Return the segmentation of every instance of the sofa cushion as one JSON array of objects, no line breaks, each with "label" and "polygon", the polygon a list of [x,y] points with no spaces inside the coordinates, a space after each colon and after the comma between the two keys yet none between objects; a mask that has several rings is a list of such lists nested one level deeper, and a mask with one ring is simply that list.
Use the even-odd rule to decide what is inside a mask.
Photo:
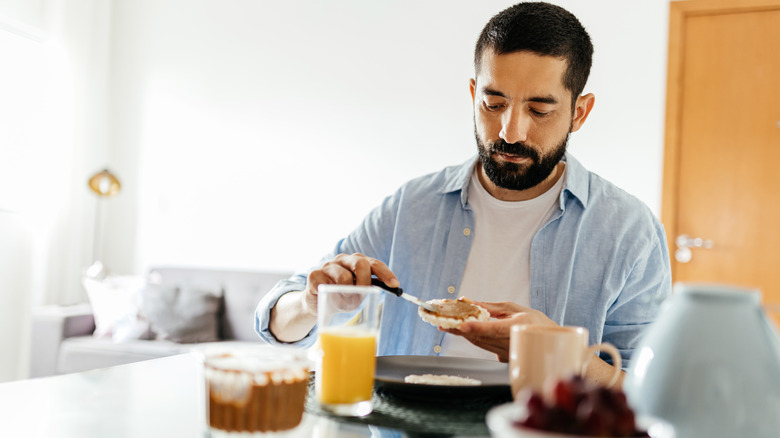
[{"label": "sofa cushion", "polygon": [[179,286],[155,284],[149,283],[142,293],[142,304],[140,315],[149,321],[152,330],[158,340],[169,340],[179,343],[214,342],[219,340],[219,321],[222,308],[222,292],[220,287],[203,285],[199,287],[193,284]]},{"label": "sofa cushion", "polygon": [[35,370],[34,376],[41,376],[80,371],[123,364],[143,360],[173,355],[217,345],[219,349],[234,344],[247,344],[257,346],[260,341],[254,330],[254,311],[262,297],[279,281],[289,278],[292,272],[234,271],[194,267],[156,267],[150,268],[147,279],[149,283],[170,289],[219,291],[223,297],[222,312],[218,313],[220,342],[193,343],[187,344],[176,343],[169,340],[139,340],[126,336],[120,344],[115,337],[97,338],[89,335],[93,329],[93,316],[87,304],[79,315],[79,330],[71,330],[68,322],[63,320],[64,313],[58,308],[56,321],[48,322],[49,317],[33,320],[35,339],[50,338],[50,342],[34,342],[30,363]]},{"label": "sofa cushion", "polygon": [[152,267],[149,272],[150,278],[159,284],[177,286],[194,285],[220,288],[223,294],[224,305],[220,323],[220,339],[225,340],[256,341],[260,338],[254,331],[254,311],[262,297],[279,281],[290,277],[292,272],[240,271],[196,268],[166,267]]},{"label": "sofa cushion", "polygon": [[112,337],[117,327],[137,314],[138,308],[139,295],[146,283],[145,276],[109,276],[103,279],[90,278],[85,276],[82,281],[91,305],[94,317],[95,329],[93,335],[97,337]]}]

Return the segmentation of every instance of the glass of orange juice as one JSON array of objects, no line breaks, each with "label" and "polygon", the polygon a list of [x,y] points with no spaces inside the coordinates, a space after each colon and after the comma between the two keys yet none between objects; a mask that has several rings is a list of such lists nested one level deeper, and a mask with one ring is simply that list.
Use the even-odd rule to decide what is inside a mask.
[{"label": "glass of orange juice", "polygon": [[315,386],[317,398],[323,409],[334,414],[346,416],[365,416],[372,412],[373,407],[371,402],[376,360],[376,351],[381,315],[383,293],[379,288],[344,285],[321,285],[318,289],[318,336],[319,344],[315,376]]}]

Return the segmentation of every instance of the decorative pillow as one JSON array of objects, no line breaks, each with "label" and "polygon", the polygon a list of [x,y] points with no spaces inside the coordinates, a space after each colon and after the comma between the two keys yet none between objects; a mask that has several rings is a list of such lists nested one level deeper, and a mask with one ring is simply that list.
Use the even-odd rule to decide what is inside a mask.
[{"label": "decorative pillow", "polygon": [[92,309],[96,327],[93,336],[98,337],[114,337],[119,327],[129,330],[141,336],[148,330],[148,325],[142,320],[137,319],[139,305],[140,293],[146,282],[144,276],[109,276],[103,279],[98,279],[87,277],[83,277],[82,281],[88,296]]},{"label": "decorative pillow", "polygon": [[155,336],[151,329],[149,321],[139,314],[140,300],[141,296],[139,292],[138,296],[139,302],[139,306],[133,309],[133,311],[129,312],[115,323],[112,335],[112,340],[116,343],[126,342],[138,339],[142,339],[146,340],[153,339]]},{"label": "decorative pillow", "polygon": [[222,309],[223,297],[221,291],[193,286],[170,286],[155,284],[148,284],[142,293],[142,305],[140,315],[150,322],[152,331],[157,334],[157,339],[166,339],[181,343],[210,342],[219,341],[219,320]]}]

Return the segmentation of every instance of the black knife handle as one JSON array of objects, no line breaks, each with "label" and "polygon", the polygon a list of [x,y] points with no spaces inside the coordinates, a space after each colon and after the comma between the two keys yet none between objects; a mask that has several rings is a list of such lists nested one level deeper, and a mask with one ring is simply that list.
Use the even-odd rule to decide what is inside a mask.
[{"label": "black knife handle", "polygon": [[390,287],[386,284],[380,280],[376,278],[372,278],[371,282],[373,286],[376,286],[381,288],[389,292],[390,292],[399,297],[403,294],[403,289],[399,287],[397,288]]}]

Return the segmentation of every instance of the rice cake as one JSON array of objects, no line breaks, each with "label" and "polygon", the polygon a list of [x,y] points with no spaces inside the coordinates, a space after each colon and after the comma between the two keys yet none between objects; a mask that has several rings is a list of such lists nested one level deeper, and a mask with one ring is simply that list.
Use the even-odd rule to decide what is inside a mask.
[{"label": "rice cake", "polygon": [[489,312],[484,308],[465,300],[436,299],[427,301],[437,309],[434,313],[418,306],[418,314],[422,320],[434,326],[447,329],[458,328],[462,322],[471,321],[485,321],[489,319]]}]

